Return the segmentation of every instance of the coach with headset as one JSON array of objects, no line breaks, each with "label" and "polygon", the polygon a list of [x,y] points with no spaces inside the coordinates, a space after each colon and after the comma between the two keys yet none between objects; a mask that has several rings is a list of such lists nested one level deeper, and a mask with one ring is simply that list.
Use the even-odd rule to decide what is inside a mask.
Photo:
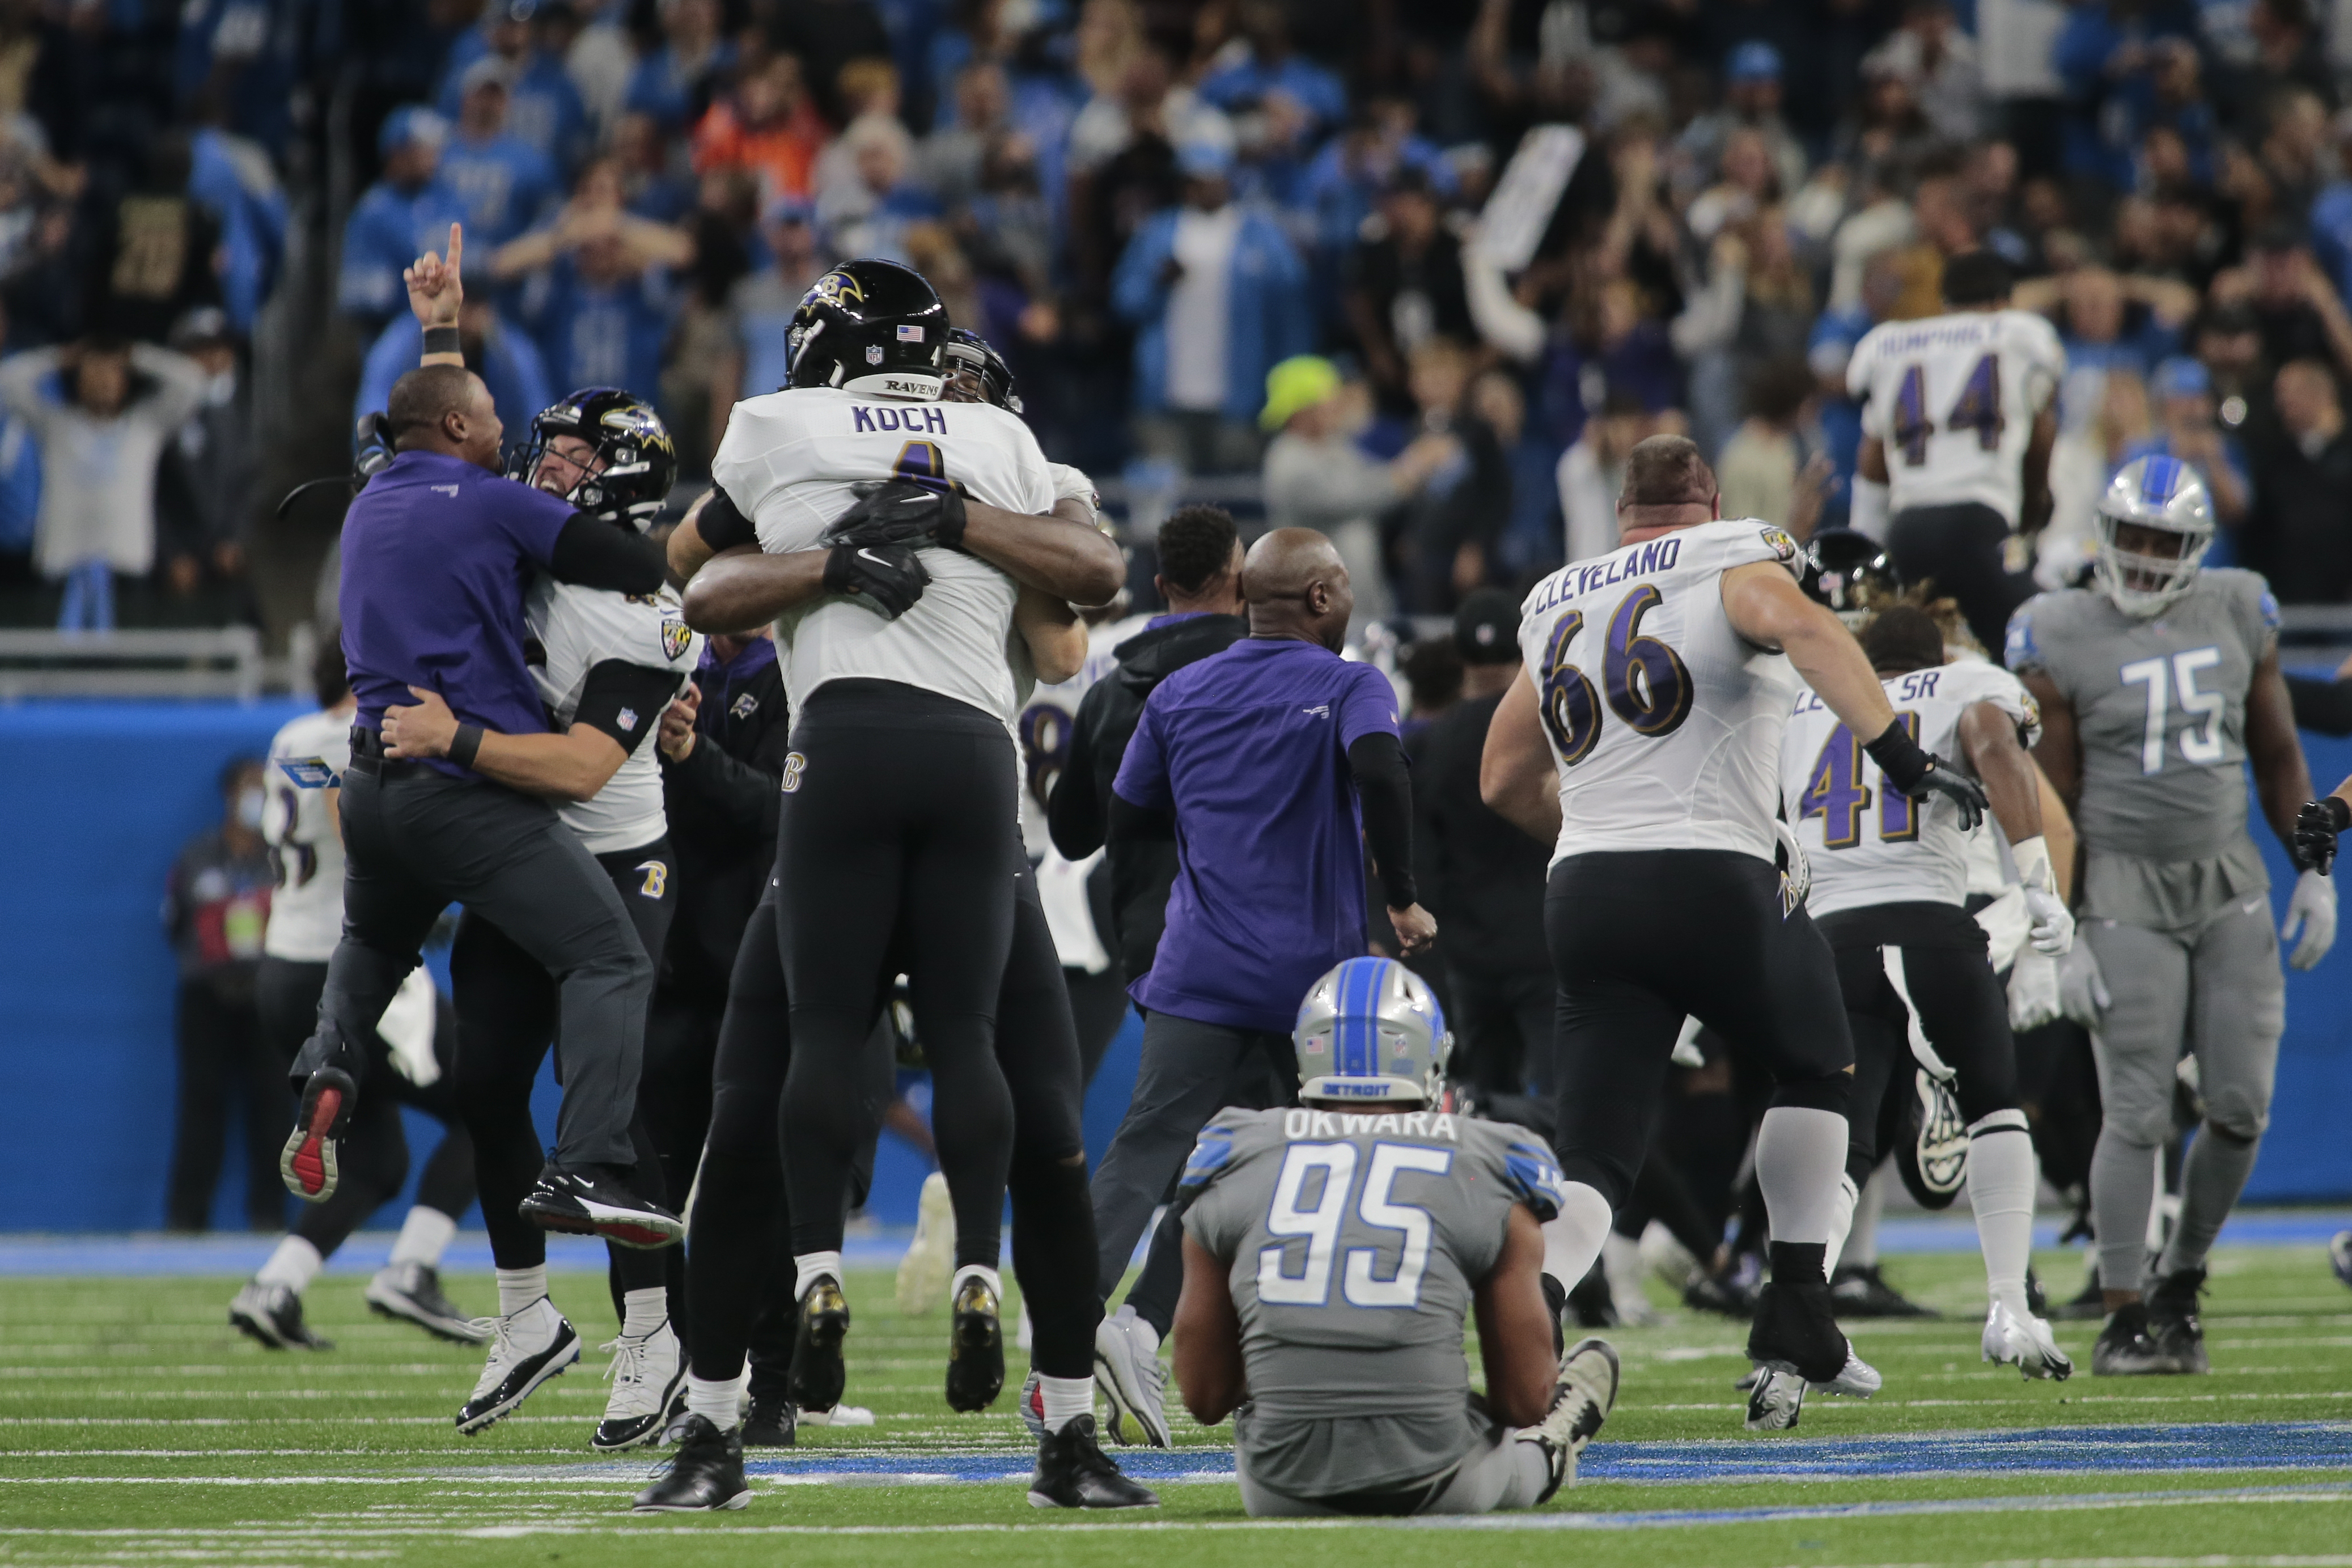
[{"label": "coach with headset", "polygon": [[[288,1188],[312,1203],[325,1201],[337,1185],[336,1148],[365,1081],[367,1041],[436,916],[454,900],[493,921],[559,980],[564,1089],[554,1158],[520,1211],[536,1223],[562,1230],[683,1236],[677,1218],[631,1194],[620,1174],[635,1158],[629,1133],[653,972],[610,879],[546,800],[492,783],[471,767],[488,731],[509,746],[556,745],[525,665],[522,594],[538,570],[566,583],[638,595],[658,590],[666,572],[657,546],[576,512],[566,501],[499,475],[501,426],[484,382],[466,369],[457,345],[462,230],[452,224],[447,260],[428,252],[404,273],[412,309],[425,330],[423,363],[393,386],[387,410],[396,456],[352,502],[343,525],[340,598],[342,642],[358,705],[341,807],[347,858],[344,932],[331,960],[316,1031],[293,1064],[302,1110],[279,1162]],[[460,725],[446,758],[410,759],[381,735],[386,708],[434,695],[446,701]]]}]

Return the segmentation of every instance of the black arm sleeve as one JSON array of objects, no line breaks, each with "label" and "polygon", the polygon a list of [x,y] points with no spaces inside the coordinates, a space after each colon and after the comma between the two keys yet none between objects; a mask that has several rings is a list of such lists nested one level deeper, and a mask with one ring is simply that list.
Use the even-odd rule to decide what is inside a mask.
[{"label": "black arm sleeve", "polygon": [[2285,676],[2294,719],[2299,728],[2336,736],[2352,735],[2352,680],[2325,680],[2290,674]]},{"label": "black arm sleeve", "polygon": [[1349,762],[1361,804],[1366,839],[1378,868],[1384,896],[1391,909],[1411,909],[1418,900],[1412,868],[1412,786],[1405,757],[1398,737],[1383,731],[1362,735],[1348,748]]},{"label": "black arm sleeve", "polygon": [[1104,804],[1098,794],[1095,752],[1097,733],[1105,705],[1093,700],[1092,689],[1082,701],[1073,727],[1070,749],[1047,804],[1047,822],[1050,836],[1058,852],[1070,861],[1081,861],[1104,845],[1108,827]]},{"label": "black arm sleeve", "polygon": [[607,734],[630,753],[657,729],[661,713],[678,689],[679,679],[677,671],[607,659],[593,666],[588,674],[572,721],[572,727],[585,725]]},{"label": "black arm sleeve", "polygon": [[715,552],[742,544],[758,542],[755,527],[723,490],[714,486],[711,499],[695,520],[698,531],[705,546]]},{"label": "black arm sleeve", "polygon": [[1157,840],[1172,842],[1176,837],[1173,815],[1166,810],[1138,805],[1113,793],[1108,815],[1108,837],[1123,841]]},{"label": "black arm sleeve", "polygon": [[550,553],[549,571],[555,579],[566,584],[627,594],[652,594],[661,588],[667,577],[667,560],[662,548],[642,535],[585,514],[575,513],[562,527]]}]

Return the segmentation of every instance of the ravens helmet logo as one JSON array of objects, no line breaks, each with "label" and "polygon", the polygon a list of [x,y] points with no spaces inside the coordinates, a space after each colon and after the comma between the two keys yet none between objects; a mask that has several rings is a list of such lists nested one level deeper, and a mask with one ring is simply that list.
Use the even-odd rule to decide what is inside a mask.
[{"label": "ravens helmet logo", "polygon": [[863,304],[866,297],[863,286],[856,278],[845,272],[836,270],[824,275],[813,285],[803,303],[820,300],[837,307],[852,302]]}]

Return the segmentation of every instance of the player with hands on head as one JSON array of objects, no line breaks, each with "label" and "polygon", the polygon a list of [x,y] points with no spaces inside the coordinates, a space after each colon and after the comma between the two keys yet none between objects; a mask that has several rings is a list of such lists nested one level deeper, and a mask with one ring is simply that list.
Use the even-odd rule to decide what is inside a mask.
[{"label": "player with hands on head", "polygon": [[[1614,1408],[1620,1360],[1606,1341],[1587,1338],[1561,1353],[1542,1289],[1543,1221],[1558,1211],[1563,1182],[1543,1141],[1517,1127],[1436,1110],[1451,1037],[1428,985],[1394,959],[1349,959],[1316,981],[1300,1005],[1293,1035],[1299,1101],[1294,1109],[1223,1110],[1205,1126],[1182,1172],[1169,1224],[1181,1219],[1184,1283],[1173,1326],[1175,1372],[1187,1408],[1205,1426],[1232,1418],[1242,1501],[1251,1517],[1476,1514],[1536,1507],[1574,1480],[1580,1457]],[[1468,1389],[1463,1332],[1475,1314],[1485,1373],[1484,1397]]]},{"label": "player with hands on head", "polygon": [[[2203,1373],[2209,1365],[2197,1309],[2208,1252],[2251,1172],[2267,1121],[2285,1006],[2279,938],[2300,936],[2288,961],[2299,969],[2315,965],[2334,941],[2336,900],[2301,830],[2312,791],[2278,658],[2276,604],[2259,574],[2201,566],[2215,529],[2210,500],[2192,468],[2169,456],[2147,456],[2124,466],[2097,504],[2092,585],[2038,595],[2017,610],[2007,633],[2006,661],[2040,704],[2044,727],[2034,754],[2074,813],[2084,855],[2079,903],[2083,937],[2061,971],[2066,1014],[2096,1032],[2103,1121],[2089,1177],[2106,1321],[2092,1352],[2095,1374]],[[2178,1065],[2186,1049],[2196,1057],[2204,1116],[2183,1168],[2181,1209],[2151,1281],[2143,1242],[2155,1194],[2155,1150],[2173,1138]],[[2302,868],[2282,930],[2270,926],[2269,875],[2248,831],[2244,768],[2250,763],[2265,817]]]}]

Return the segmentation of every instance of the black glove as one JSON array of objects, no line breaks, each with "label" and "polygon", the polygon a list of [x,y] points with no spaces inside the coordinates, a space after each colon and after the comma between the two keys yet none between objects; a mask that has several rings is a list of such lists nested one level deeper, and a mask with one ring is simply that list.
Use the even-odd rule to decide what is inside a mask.
[{"label": "black glove", "polygon": [[1972,831],[1982,822],[1987,811],[1987,799],[1979,783],[1919,746],[1899,719],[1864,748],[1880,767],[1888,786],[1911,798],[1923,800],[1937,795],[1952,801],[1959,809],[1961,831]]},{"label": "black glove", "polygon": [[932,545],[959,548],[965,531],[966,517],[963,498],[952,490],[896,479],[866,490],[851,508],[827,526],[820,540],[824,544],[883,544],[918,548]]},{"label": "black glove", "polygon": [[913,605],[921,596],[931,579],[911,548],[902,545],[862,545],[843,543],[829,551],[823,584],[828,593],[863,595],[886,619],[895,619]]},{"label": "black glove", "polygon": [[2340,797],[2331,795],[2301,806],[2292,837],[2292,857],[2298,870],[2315,870],[2328,876],[2337,851],[2338,837],[2352,826],[2352,808]]}]

